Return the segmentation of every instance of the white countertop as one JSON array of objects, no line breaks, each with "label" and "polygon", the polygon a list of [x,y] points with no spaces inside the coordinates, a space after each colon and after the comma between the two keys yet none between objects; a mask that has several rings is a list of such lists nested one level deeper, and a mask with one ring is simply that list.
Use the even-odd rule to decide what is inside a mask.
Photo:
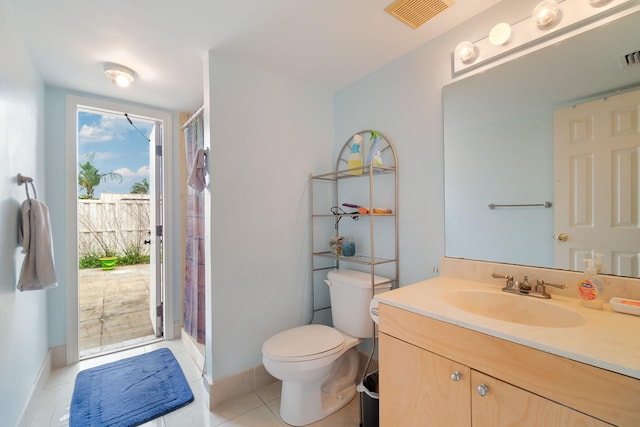
[{"label": "white countertop", "polygon": [[[581,306],[576,298],[569,298],[555,295],[549,300],[542,300],[546,303],[560,305],[586,316],[586,321],[583,325],[574,327],[551,327],[531,326],[499,320],[471,313],[453,306],[444,301],[443,297],[446,293],[465,289],[501,292],[501,286],[449,277],[440,277],[376,295],[372,304],[383,303],[412,312],[516,343],[608,370],[640,379],[640,317],[611,311],[607,303],[602,311]],[[513,295],[514,298],[533,298],[527,296]]]}]

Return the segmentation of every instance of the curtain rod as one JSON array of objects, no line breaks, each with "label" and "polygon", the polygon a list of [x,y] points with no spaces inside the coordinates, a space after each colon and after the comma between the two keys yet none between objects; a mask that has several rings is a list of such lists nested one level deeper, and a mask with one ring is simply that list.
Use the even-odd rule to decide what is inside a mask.
[{"label": "curtain rod", "polygon": [[199,114],[203,112],[204,108],[204,105],[202,105],[198,110],[189,117],[181,127],[183,129],[185,129]]}]

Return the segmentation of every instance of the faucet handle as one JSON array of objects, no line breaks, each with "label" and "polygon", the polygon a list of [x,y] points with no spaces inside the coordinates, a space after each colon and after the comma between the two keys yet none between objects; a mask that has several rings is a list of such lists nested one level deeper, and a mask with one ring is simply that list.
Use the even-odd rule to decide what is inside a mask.
[{"label": "faucet handle", "polygon": [[510,289],[513,288],[514,282],[514,276],[510,274],[506,275],[492,273],[492,277],[494,278],[505,279],[506,281],[506,288]]},{"label": "faucet handle", "polygon": [[546,282],[543,279],[539,278],[536,282],[536,292],[541,293],[545,293],[545,286],[550,286],[555,287],[560,289],[564,289],[568,286],[566,284],[559,282],[560,283]]}]

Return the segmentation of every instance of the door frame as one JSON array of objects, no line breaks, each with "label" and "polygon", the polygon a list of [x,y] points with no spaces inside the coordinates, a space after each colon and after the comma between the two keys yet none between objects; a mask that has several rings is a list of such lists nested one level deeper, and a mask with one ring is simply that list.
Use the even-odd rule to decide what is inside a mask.
[{"label": "door frame", "polygon": [[127,112],[133,115],[156,119],[162,122],[164,139],[163,144],[162,168],[163,192],[163,238],[165,242],[163,250],[162,275],[165,279],[163,285],[163,300],[164,334],[166,339],[172,339],[178,336],[175,320],[174,307],[179,301],[175,301],[174,264],[174,245],[166,244],[168,236],[174,236],[173,199],[174,201],[172,157],[173,118],[170,112],[129,104],[124,102],[109,101],[74,95],[67,95],[65,110],[65,163],[65,203],[66,271],[67,275],[66,288],[66,365],[76,363],[79,359],[79,301],[78,294],[77,191],[77,113],[78,106],[84,106],[106,110]]}]

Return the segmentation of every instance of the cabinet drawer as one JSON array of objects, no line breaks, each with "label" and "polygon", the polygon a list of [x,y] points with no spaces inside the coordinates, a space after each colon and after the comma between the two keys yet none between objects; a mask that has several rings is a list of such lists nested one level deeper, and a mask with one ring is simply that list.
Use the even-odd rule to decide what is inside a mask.
[{"label": "cabinet drawer", "polygon": [[[471,387],[472,427],[481,427],[512,426],[524,427],[557,426],[606,427],[610,427],[611,425],[562,405],[479,372],[472,370],[471,375]],[[480,395],[479,388],[487,392]]]}]

